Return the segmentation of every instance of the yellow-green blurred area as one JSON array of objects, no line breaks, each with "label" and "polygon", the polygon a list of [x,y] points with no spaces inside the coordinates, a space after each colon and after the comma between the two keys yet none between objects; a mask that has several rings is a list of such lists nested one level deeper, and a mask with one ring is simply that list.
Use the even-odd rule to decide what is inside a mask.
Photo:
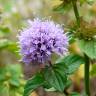
[{"label": "yellow-green blurred area", "polygon": [[[42,18],[50,18],[56,22],[62,24],[64,24],[64,26],[70,25],[75,19],[74,13],[72,8],[67,6],[63,12],[58,12],[54,10],[54,11],[52,10],[62,3],[62,0],[0,0],[0,96],[23,96],[24,85],[26,81],[25,79],[27,79],[33,75],[35,73],[35,69],[39,69],[36,67],[37,68],[33,68],[33,66],[29,65],[25,65],[20,62],[20,56],[18,53],[17,34],[19,34],[19,30],[22,30],[26,25],[27,20],[30,19],[37,18],[35,17]],[[78,2],[78,7],[81,18],[82,17],[87,21],[93,24],[94,25],[96,25],[96,1],[94,0],[94,3],[90,4],[86,4],[86,2],[82,5],[80,6]],[[71,88],[68,89],[68,91],[70,91],[74,90],[77,92],[82,92],[83,88],[84,88],[83,84],[84,74],[84,66],[82,65],[78,71],[73,75],[72,74],[71,78],[73,82]],[[91,66],[90,71],[91,76],[94,77],[91,81],[91,90],[92,96],[96,96],[93,94],[96,94],[96,78],[95,80],[96,72],[96,65],[93,66],[95,67]],[[32,93],[31,96],[63,96],[63,95],[58,93],[52,92],[46,92],[41,88]],[[69,49],[74,53],[79,54],[81,54],[79,49],[76,43],[72,44],[71,44]]]}]

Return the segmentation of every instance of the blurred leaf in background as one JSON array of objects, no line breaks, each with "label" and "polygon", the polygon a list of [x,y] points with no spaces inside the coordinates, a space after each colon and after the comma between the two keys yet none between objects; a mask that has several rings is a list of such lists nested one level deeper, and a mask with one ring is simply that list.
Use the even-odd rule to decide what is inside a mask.
[{"label": "blurred leaf in background", "polygon": [[[17,47],[16,38],[14,39],[14,34],[15,36],[16,37],[16,35],[15,34],[18,34],[14,32],[18,31],[17,30],[15,27],[17,26],[17,29],[19,24],[17,24],[18,20],[20,20],[21,19],[19,14],[15,12],[14,14],[14,8],[12,7],[15,7],[15,0],[9,0],[11,1],[4,0],[0,0],[1,13],[0,16],[1,16],[0,21],[0,96],[22,96],[25,82],[23,74],[22,65],[20,64],[14,64],[16,63],[15,58],[16,60],[16,57],[20,58],[19,54],[17,52],[19,48]],[[14,19],[11,18],[15,17],[14,18]]]},{"label": "blurred leaf in background", "polygon": [[[3,93],[4,95],[5,96],[22,96],[23,92],[23,88],[25,83],[25,80],[23,78],[22,69],[20,64],[7,64],[7,65],[0,67],[0,86],[1,84],[0,89],[0,96],[2,96]],[[16,95],[17,94],[19,95]]]},{"label": "blurred leaf in background", "polygon": [[[71,4],[70,0],[63,0],[65,1],[61,0],[57,0],[56,3],[54,0],[53,0],[54,2],[53,3],[53,11],[63,14],[67,12],[72,8],[72,4]],[[55,2],[55,5],[54,3]]]},{"label": "blurred leaf in background", "polygon": [[92,77],[96,77],[96,64],[93,64],[91,70],[90,74],[91,74]]}]

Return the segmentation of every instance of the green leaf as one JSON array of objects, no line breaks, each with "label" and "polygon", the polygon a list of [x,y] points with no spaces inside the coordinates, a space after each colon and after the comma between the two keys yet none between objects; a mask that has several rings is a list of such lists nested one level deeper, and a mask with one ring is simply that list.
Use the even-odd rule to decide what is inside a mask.
[{"label": "green leaf", "polygon": [[11,78],[13,79],[20,78],[20,77],[22,73],[22,68],[20,64],[10,64],[6,66],[7,71],[11,74]]},{"label": "green leaf", "polygon": [[92,77],[95,77],[96,75],[96,64],[94,64],[93,63],[92,68],[90,73]]},{"label": "green leaf", "polygon": [[17,46],[16,42],[11,41],[7,39],[1,39],[0,42],[0,50],[4,50],[5,49],[13,53],[16,53],[14,54],[18,57],[20,57],[18,52],[17,52],[19,49]]},{"label": "green leaf", "polygon": [[5,77],[6,71],[5,67],[0,67],[0,83],[4,81],[6,78]]},{"label": "green leaf", "polygon": [[24,89],[24,95],[22,96],[29,96],[31,92],[35,90],[37,88],[44,84],[44,80],[41,74],[39,73],[38,73],[35,75],[29,80],[27,82]]},{"label": "green leaf", "polygon": [[10,43],[7,48],[8,50],[9,51],[13,53],[19,58],[20,57],[19,52],[19,48],[17,43],[15,42],[10,42]]},{"label": "green leaf", "polygon": [[22,78],[21,77],[22,73],[22,69],[20,64],[15,64],[13,65],[11,64],[6,66],[8,67],[6,68],[9,74],[10,74],[9,83],[10,85],[16,87],[20,87],[20,81]]},{"label": "green leaf", "polygon": [[[15,94],[17,94],[17,91],[19,94],[19,91],[22,91],[23,94],[23,91],[19,89],[22,87],[24,90],[23,86],[25,85],[21,85],[23,84],[24,80],[23,79],[23,75],[21,78],[22,73],[22,69],[20,64],[9,64],[5,65],[1,67],[0,68],[0,96],[19,96]],[[22,82],[22,84],[20,83]]]},{"label": "green leaf", "polygon": [[80,0],[80,5],[81,5],[87,1],[85,0]]},{"label": "green leaf", "polygon": [[8,46],[10,42],[6,39],[1,39],[0,42],[0,50],[4,49],[4,48],[8,47]]},{"label": "green leaf", "polygon": [[48,89],[52,88],[52,87],[46,80],[43,85],[43,87],[45,90]]},{"label": "green leaf", "polygon": [[65,58],[64,63],[65,61],[65,65],[66,63],[68,67],[67,73],[70,74],[74,73],[80,66],[80,65],[85,63],[83,58],[82,57],[78,55],[72,55],[74,54],[70,55],[66,57]]},{"label": "green leaf", "polygon": [[55,64],[51,67],[47,67],[49,68],[44,69],[43,73],[44,73],[45,80],[53,87],[57,90],[61,92],[63,92],[66,85],[67,77],[65,72],[65,68],[60,64]]},{"label": "green leaf", "polygon": [[71,96],[81,96],[79,93],[75,92],[74,92],[69,95]]},{"label": "green leaf", "polygon": [[67,12],[71,9],[72,5],[71,7],[71,3],[69,3],[65,4],[67,3],[62,4],[64,3],[60,4],[60,5],[53,8],[53,11],[63,14]]},{"label": "green leaf", "polygon": [[21,86],[20,85],[19,78],[15,78],[13,79],[12,79],[8,82],[10,82],[10,85],[17,87]]},{"label": "green leaf", "polygon": [[8,0],[10,1],[4,0],[0,0],[0,2],[3,6],[4,13],[5,12],[12,12],[13,5],[16,4],[15,1],[16,0]]},{"label": "green leaf", "polygon": [[17,93],[16,89],[12,88],[14,89],[11,88],[9,92],[9,96],[18,96]]},{"label": "green leaf", "polygon": [[87,3],[91,5],[93,4],[95,0],[87,0]]},{"label": "green leaf", "polygon": [[96,59],[96,40],[84,41],[86,40],[78,40],[78,44],[82,52],[86,54],[86,55],[92,59]]},{"label": "green leaf", "polygon": [[0,83],[0,96],[9,96],[9,87],[5,85]]},{"label": "green leaf", "polygon": [[8,27],[0,26],[0,37],[2,37],[6,36],[10,33],[10,29]]},{"label": "green leaf", "polygon": [[91,5],[94,3],[94,0],[80,0],[80,4],[82,5],[83,3],[87,3]]},{"label": "green leaf", "polygon": [[84,60],[81,56],[72,54],[70,55],[69,55],[65,57],[63,57],[56,61],[58,62],[55,63],[60,63],[67,66],[66,70],[67,74],[71,74],[75,72],[79,67],[81,64],[84,64]]},{"label": "green leaf", "polygon": [[71,79],[68,79],[66,85],[66,89],[68,89],[72,84],[72,83]]}]

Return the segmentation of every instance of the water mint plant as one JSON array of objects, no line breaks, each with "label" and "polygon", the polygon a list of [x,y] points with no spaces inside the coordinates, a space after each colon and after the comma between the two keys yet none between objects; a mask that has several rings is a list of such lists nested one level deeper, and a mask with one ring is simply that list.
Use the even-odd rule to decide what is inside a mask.
[{"label": "water mint plant", "polygon": [[[18,37],[19,39],[20,52],[22,56],[22,61],[27,64],[38,64],[38,66],[42,64],[44,67],[36,73],[33,77],[28,80],[25,86],[24,93],[24,95],[22,96],[29,96],[31,93],[33,91],[39,87],[41,86],[45,89],[54,89],[54,91],[57,91],[63,94],[65,95],[63,96],[91,96],[90,93],[90,88],[89,83],[90,79],[89,72],[90,64],[92,64],[93,60],[96,59],[96,31],[96,27],[93,26],[89,23],[82,19],[82,21],[81,22],[81,17],[79,14],[78,8],[77,4],[81,6],[81,8],[83,3],[88,3],[89,5],[90,0],[62,0],[62,3],[58,6],[55,7],[54,11],[57,11],[61,13],[65,14],[64,9],[65,11],[67,6],[68,8],[68,10],[66,12],[71,9],[73,8],[75,19],[76,17],[74,29],[69,26],[66,28],[69,28],[69,32],[63,33],[65,32],[63,27],[61,25],[57,24],[50,20],[40,19],[38,19],[38,18],[31,21],[28,21],[28,27],[21,31]],[[85,78],[85,83],[84,81],[85,86],[84,95],[82,93],[81,95],[77,93],[76,94],[72,92],[66,92],[66,90],[70,85],[70,75],[71,75],[79,68],[81,64],[84,64]],[[82,55],[80,55],[75,53],[71,53],[68,49],[69,45],[73,42],[69,42],[72,40],[70,39],[74,39],[73,41],[77,43]],[[54,55],[58,55],[58,59],[54,62],[56,63],[52,63],[51,58],[54,53],[56,54]]]}]

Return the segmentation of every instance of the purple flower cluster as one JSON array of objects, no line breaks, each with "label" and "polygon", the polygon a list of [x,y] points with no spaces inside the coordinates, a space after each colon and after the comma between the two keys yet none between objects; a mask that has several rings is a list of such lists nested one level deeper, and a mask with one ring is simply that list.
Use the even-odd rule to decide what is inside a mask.
[{"label": "purple flower cluster", "polygon": [[47,20],[34,19],[33,21],[29,21],[28,24],[29,22],[29,27],[23,30],[18,37],[19,38],[20,48],[20,52],[23,57],[22,59],[24,63],[28,63],[27,64],[31,63],[35,61],[41,64],[43,64],[49,61],[51,57],[52,53],[55,53],[59,55],[65,55],[67,52],[68,50],[67,46],[68,48],[68,39],[66,35],[67,34],[64,34],[63,28],[59,24],[55,24],[53,21]]}]

